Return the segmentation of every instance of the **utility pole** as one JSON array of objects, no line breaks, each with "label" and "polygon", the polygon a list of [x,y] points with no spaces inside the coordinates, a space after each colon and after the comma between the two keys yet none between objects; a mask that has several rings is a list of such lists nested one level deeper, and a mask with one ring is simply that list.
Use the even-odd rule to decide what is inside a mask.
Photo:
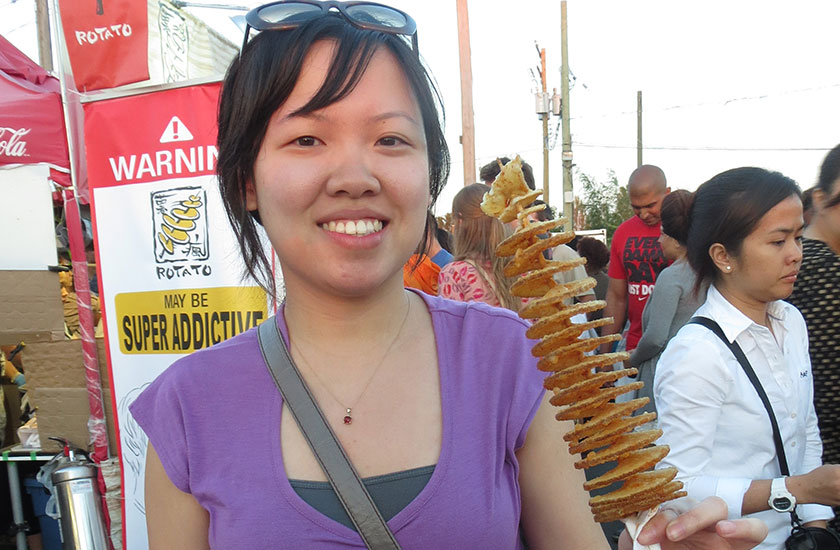
[{"label": "utility pole", "polygon": [[458,29],[459,53],[461,84],[461,102],[462,130],[461,141],[463,153],[464,186],[476,183],[475,141],[474,114],[473,109],[472,86],[471,56],[467,0],[456,0]]},{"label": "utility pole", "polygon": [[637,91],[637,167],[641,167],[643,163],[642,126],[642,91]]},{"label": "utility pole", "polygon": [[52,72],[53,68],[50,32],[50,25],[47,0],[36,0],[36,23],[38,40],[39,62],[42,67],[48,72]]},{"label": "utility pole", "polygon": [[560,116],[561,112],[560,97],[556,94],[556,87],[550,97],[547,91],[546,58],[546,50],[535,43],[536,50],[540,58],[540,64],[536,67],[541,76],[535,96],[535,110],[542,123],[543,153],[543,198],[546,203],[550,205],[549,188],[549,153],[552,147],[550,137],[548,123],[551,115]]},{"label": "utility pole", "polygon": [[562,202],[563,206],[563,214],[569,221],[569,228],[573,226],[574,215],[573,210],[574,196],[572,182],[572,164],[573,156],[571,148],[570,118],[569,81],[568,47],[567,40],[567,1],[563,0],[561,4],[561,106],[562,141],[563,186]]},{"label": "utility pole", "polygon": [[[549,143],[548,122],[551,112],[541,113],[543,138],[543,200],[550,205],[549,198]],[[540,59],[540,68],[542,92],[542,97],[547,97],[546,62],[546,53],[545,48],[539,49]]]}]

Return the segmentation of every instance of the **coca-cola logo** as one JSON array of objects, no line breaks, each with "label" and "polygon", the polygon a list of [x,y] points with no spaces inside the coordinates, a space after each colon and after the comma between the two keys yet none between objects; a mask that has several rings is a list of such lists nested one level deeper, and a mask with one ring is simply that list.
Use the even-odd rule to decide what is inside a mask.
[{"label": "coca-cola logo", "polygon": [[26,156],[26,142],[21,138],[29,133],[32,129],[17,129],[6,127],[0,127],[0,155],[5,155],[11,157],[22,157]]}]

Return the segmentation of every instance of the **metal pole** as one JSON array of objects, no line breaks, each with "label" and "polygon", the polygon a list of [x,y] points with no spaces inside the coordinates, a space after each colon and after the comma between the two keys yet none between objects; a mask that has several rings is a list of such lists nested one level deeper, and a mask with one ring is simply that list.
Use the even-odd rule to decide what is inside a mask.
[{"label": "metal pole", "polygon": [[458,28],[459,56],[461,81],[461,99],[462,133],[461,140],[463,155],[464,179],[464,186],[476,183],[475,138],[472,87],[471,56],[467,0],[456,0]]},{"label": "metal pole", "polygon": [[22,499],[17,464],[11,460],[7,462],[7,469],[10,492],[13,521],[16,529],[17,529],[15,537],[17,550],[27,550],[26,532],[23,530],[24,518],[22,506]]},{"label": "metal pole", "polygon": [[637,91],[637,167],[639,167],[643,164],[642,125],[642,91]]},{"label": "metal pole", "polygon": [[562,107],[561,111],[562,141],[563,185],[563,195],[562,200],[563,214],[569,221],[569,229],[573,226],[574,215],[573,210],[572,161],[573,157],[571,144],[570,121],[569,74],[567,31],[567,2],[563,0],[561,4],[561,89]]}]

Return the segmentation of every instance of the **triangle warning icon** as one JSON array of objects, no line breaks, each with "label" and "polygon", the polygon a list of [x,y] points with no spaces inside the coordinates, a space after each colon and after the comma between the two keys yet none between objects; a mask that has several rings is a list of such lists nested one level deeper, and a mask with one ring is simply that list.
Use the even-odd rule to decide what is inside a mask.
[{"label": "triangle warning icon", "polygon": [[165,143],[187,141],[193,140],[193,136],[191,133],[183,123],[177,116],[173,116],[167,125],[160,139],[160,143]]}]

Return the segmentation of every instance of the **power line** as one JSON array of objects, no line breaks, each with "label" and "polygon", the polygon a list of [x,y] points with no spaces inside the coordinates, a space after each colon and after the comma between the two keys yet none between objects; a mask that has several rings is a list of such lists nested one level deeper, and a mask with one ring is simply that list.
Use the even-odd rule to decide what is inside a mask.
[{"label": "power line", "polygon": [[[723,152],[730,151],[734,152],[743,151],[766,152],[786,152],[819,151],[824,152],[832,150],[828,147],[717,147],[695,146],[649,146],[645,145],[645,150],[664,150],[687,151],[716,151]],[[575,142],[575,146],[580,147],[610,149],[636,149],[635,145],[590,144]]]},{"label": "power line", "polygon": [[[769,99],[774,97],[804,93],[818,91],[840,87],[840,83],[836,83],[823,86],[782,91],[777,93],[740,97],[714,101],[703,102],[688,104],[680,104],[663,107],[656,109],[646,108],[645,113],[656,112],[663,112],[672,110],[710,106],[726,106],[731,103],[746,101]],[[576,120],[606,118],[618,116],[635,115],[638,113],[634,110],[594,115],[586,115],[575,117],[571,117],[571,120]]]}]

